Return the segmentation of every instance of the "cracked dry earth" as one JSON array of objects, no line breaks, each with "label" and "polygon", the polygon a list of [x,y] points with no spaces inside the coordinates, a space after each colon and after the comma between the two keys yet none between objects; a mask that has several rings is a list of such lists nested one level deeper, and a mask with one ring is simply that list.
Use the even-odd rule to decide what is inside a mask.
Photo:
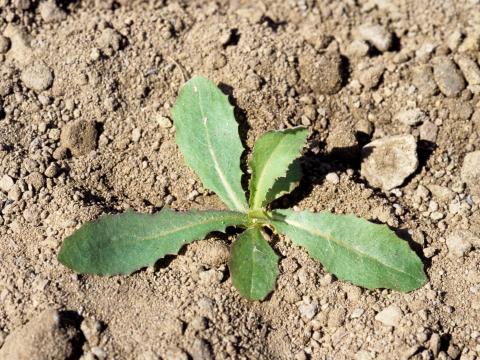
[{"label": "cracked dry earth", "polygon": [[[132,0],[0,0],[0,359],[299,359],[480,359],[480,2],[476,0],[441,1],[381,0],[136,1]],[[202,74],[214,80],[231,98],[248,149],[262,132],[303,124],[311,131],[302,163],[306,177],[294,193],[279,200],[277,206],[355,214],[392,227],[421,256],[430,281],[422,288],[407,294],[384,290],[368,291],[338,280],[281,236],[271,240],[281,259],[276,290],[263,302],[246,302],[232,287],[226,262],[233,235],[211,234],[207,241],[187,245],[179,256],[160,260],[157,265],[126,277],[78,276],[58,263],[56,256],[63,239],[86,221],[130,208],[147,213],[167,206],[180,210],[224,207],[185,164],[176,146],[170,111],[179,88],[191,74]]]}]

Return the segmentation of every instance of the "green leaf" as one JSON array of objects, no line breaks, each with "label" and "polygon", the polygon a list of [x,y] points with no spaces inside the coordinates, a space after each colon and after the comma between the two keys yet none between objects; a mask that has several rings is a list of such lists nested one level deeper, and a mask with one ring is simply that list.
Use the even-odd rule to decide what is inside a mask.
[{"label": "green leaf", "polygon": [[231,210],[246,211],[247,204],[244,192],[241,185],[242,172],[240,166],[240,158],[244,150],[238,134],[238,125],[234,117],[233,108],[230,104],[227,97],[207,78],[196,76],[187,82],[181,89],[172,112],[176,129],[176,141],[187,163],[198,175],[206,188],[215,191]]},{"label": "green leaf", "polygon": [[94,222],[88,222],[70,236],[66,238],[58,256],[59,261],[63,264],[79,273],[97,274],[102,275],[129,274],[140,268],[153,265],[157,260],[169,254],[177,254],[183,245],[204,237],[212,231],[224,231],[226,227],[234,225],[245,225],[247,221],[246,216],[241,213],[225,211],[192,211],[180,213],[165,208],[161,211],[153,215],[130,212],[118,215],[107,215]]},{"label": "green leaf", "polygon": [[232,278],[232,282],[236,289],[245,297],[250,300],[262,300],[273,290],[278,273],[278,257],[263,236],[259,227],[253,227],[244,231],[234,243],[231,250],[230,271]]},{"label": "green leaf", "polygon": [[308,133],[307,129],[299,127],[289,129],[280,131],[270,131],[262,135],[256,142],[253,150],[252,157],[249,163],[252,173],[249,186],[250,194],[249,204],[252,209],[257,209],[262,208],[277,198],[284,194],[289,192],[298,185],[302,174],[299,162],[295,162],[305,144]]},{"label": "green leaf", "polygon": [[294,212],[290,210],[280,210],[273,213],[271,223],[275,226],[276,230],[291,239],[294,244],[304,247],[313,258],[319,260],[328,271],[334,274],[340,279],[347,280],[355,284],[369,289],[380,288],[387,288],[405,292],[419,288],[427,281],[422,262],[410,248],[407,243],[396,236],[394,232],[384,225],[378,225],[352,215],[337,215],[326,212],[317,213],[305,212]]}]

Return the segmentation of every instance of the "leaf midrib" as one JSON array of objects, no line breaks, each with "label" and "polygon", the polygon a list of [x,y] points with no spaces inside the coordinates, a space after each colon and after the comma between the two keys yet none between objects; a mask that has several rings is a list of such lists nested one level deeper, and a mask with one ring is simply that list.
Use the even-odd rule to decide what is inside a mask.
[{"label": "leaf midrib", "polygon": [[360,255],[370,259],[374,262],[378,263],[396,272],[402,273],[411,278],[415,280],[421,280],[418,278],[413,276],[407,272],[401,270],[393,267],[382,262],[368,254],[360,251],[344,242],[335,238],[316,229],[308,226],[302,226],[302,224],[288,219],[283,219],[279,221],[283,221],[287,224],[305,231],[315,236],[315,235],[321,237],[325,238],[328,242],[332,242],[344,247],[345,248]]},{"label": "leaf midrib", "polygon": [[[204,225],[208,224],[213,221],[223,221],[227,222],[229,219],[233,220],[238,219],[240,223],[241,215],[234,216],[232,215],[227,217],[215,217],[194,223],[191,223],[185,226],[179,227],[162,233],[158,233],[154,235],[142,237],[128,237],[130,238],[134,238],[134,241],[125,241],[128,243],[133,243],[139,241],[149,241],[154,240],[160,237],[168,236],[177,232],[187,230],[200,225]],[[222,223],[222,225],[229,226],[227,225]]]},{"label": "leaf midrib", "polygon": [[245,207],[243,206],[242,202],[236,195],[229,183],[220,167],[217,157],[213,150],[209,132],[206,123],[208,120],[208,116],[206,118],[202,103],[200,91],[195,91],[198,95],[198,99],[201,116],[201,121],[205,129],[207,144],[208,149],[213,161],[215,170],[219,176],[222,184],[227,192],[227,194],[235,206],[237,210],[241,211],[245,211]]}]

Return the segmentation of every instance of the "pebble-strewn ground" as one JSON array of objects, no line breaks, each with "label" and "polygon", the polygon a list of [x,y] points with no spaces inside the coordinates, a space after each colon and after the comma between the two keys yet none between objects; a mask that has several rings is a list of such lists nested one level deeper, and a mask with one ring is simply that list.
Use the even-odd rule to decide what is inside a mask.
[{"label": "pebble-strewn ground", "polygon": [[[480,2],[476,0],[443,1],[387,0],[186,1],[94,0],[0,0],[0,359],[330,359],[480,359]],[[406,294],[386,290],[367,291],[336,279],[285,238],[274,237],[272,244],[281,257],[279,278],[274,293],[262,303],[244,301],[232,287],[227,265],[232,236],[215,234],[206,241],[190,244],[181,254],[128,277],[77,276],[55,260],[63,239],[86,221],[131,208],[149,213],[167,206],[180,210],[222,208],[219,198],[205,189],[185,163],[176,146],[170,110],[179,88],[191,74],[204,74],[219,84],[233,99],[241,131],[249,148],[264,130],[304,125],[311,131],[303,162],[305,177],[296,191],[278,202],[279,206],[355,214],[393,227],[422,258],[430,281],[422,289]]]}]

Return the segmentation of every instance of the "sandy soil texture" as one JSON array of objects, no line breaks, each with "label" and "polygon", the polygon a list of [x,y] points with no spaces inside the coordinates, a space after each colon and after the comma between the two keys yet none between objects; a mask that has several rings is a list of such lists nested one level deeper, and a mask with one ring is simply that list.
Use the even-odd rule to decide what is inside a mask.
[{"label": "sandy soil texture", "polygon": [[[480,359],[480,2],[476,0],[284,0],[188,0],[0,0],[0,359],[194,359],[359,359]],[[277,201],[277,206],[357,215],[391,226],[421,256],[430,281],[421,289],[407,294],[384,290],[368,291],[336,279],[284,237],[273,237],[272,245],[280,256],[280,272],[275,291],[263,302],[247,302],[232,287],[227,264],[233,234],[211,234],[207,240],[186,246],[178,257],[170,257],[129,277],[117,276],[106,278],[76,275],[55,259],[64,238],[89,219],[130,209],[151,213],[167,206],[178,210],[224,208],[217,196],[204,188],[194,173],[186,166],[177,147],[170,111],[180,86],[194,73],[210,77],[230,96],[248,149],[263,131],[303,125],[311,132],[302,162],[305,176],[297,191]]]}]

